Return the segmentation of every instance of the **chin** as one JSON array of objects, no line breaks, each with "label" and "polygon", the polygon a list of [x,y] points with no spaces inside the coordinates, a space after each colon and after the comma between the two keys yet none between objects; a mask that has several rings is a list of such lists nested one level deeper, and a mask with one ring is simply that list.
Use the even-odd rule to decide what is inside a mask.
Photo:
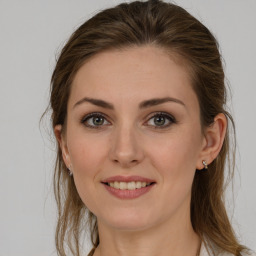
[{"label": "chin", "polygon": [[111,227],[117,230],[128,231],[141,231],[146,229],[149,228],[149,225],[140,221],[128,220],[124,220],[126,221],[117,221],[110,223]]},{"label": "chin", "polygon": [[145,214],[140,214],[137,212],[129,212],[125,211],[127,212],[112,212],[110,215],[106,216],[106,215],[101,217],[103,218],[98,217],[98,222],[104,222],[105,226],[106,224],[110,227],[118,230],[135,231],[143,230],[148,228],[153,225],[154,220],[153,222],[152,216]]}]

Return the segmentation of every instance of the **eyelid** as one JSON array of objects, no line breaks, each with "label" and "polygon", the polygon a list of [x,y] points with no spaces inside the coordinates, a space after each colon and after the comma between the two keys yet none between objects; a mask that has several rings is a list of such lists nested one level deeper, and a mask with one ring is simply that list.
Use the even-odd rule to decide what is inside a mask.
[{"label": "eyelid", "polygon": [[85,123],[87,120],[91,118],[97,116],[95,117],[99,116],[97,117],[103,117],[109,124],[110,122],[108,121],[108,117],[104,114],[100,112],[94,112],[90,113],[86,115],[81,118],[80,122],[85,125],[85,126],[90,128],[97,129],[101,128],[104,125],[100,126],[94,126],[86,124]]},{"label": "eyelid", "polygon": [[[150,115],[150,116],[147,120],[146,122],[148,122],[148,121],[156,116],[164,116],[166,118],[167,116],[167,118],[170,122],[169,124],[162,126],[151,126],[155,129],[161,129],[170,128],[168,127],[175,123],[177,123],[177,122],[174,116],[166,112],[158,111],[160,112],[155,112],[151,114],[153,115]],[[150,126],[149,124],[148,126]]]},{"label": "eyelid", "polygon": [[154,112],[151,114],[150,115],[149,119],[150,119],[155,116],[160,115],[167,116],[174,120],[176,119],[170,114],[166,112],[160,111],[156,111],[158,112]]},{"label": "eyelid", "polygon": [[[154,112],[150,114],[150,115],[147,119],[146,123],[151,119],[157,116],[163,116],[169,120],[171,122],[168,124],[163,126],[159,126],[147,125],[152,127],[155,129],[163,129],[168,128],[171,124],[176,123],[177,123],[176,119],[170,114],[166,112],[158,111],[159,112]],[[99,117],[103,117],[109,124],[108,118],[106,115],[100,112],[92,112],[82,117],[80,121],[83,124],[87,127],[95,129],[99,129],[106,125],[104,125],[94,126],[86,124],[85,123],[87,120],[93,117],[97,116]]]}]

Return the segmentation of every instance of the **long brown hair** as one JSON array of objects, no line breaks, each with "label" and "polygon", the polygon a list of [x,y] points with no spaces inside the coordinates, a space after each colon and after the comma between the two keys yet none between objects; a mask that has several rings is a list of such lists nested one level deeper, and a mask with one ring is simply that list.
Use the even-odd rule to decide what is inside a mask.
[{"label": "long brown hair", "polygon": [[[99,13],[87,21],[74,32],[60,53],[51,81],[51,97],[50,101],[52,112],[52,128],[59,124],[65,126],[67,111],[67,104],[73,79],[79,69],[87,59],[105,50],[118,49],[137,46],[151,45],[165,49],[167,54],[172,53],[185,61],[190,70],[191,82],[199,102],[202,128],[212,124],[217,113],[224,113],[229,120],[229,131],[232,127],[234,134],[235,128],[232,116],[226,111],[226,95],[225,78],[217,41],[206,27],[182,8],[176,5],[157,0],[150,0],[144,2],[138,1],[121,4],[113,8],[107,9]],[[224,199],[225,181],[224,176],[225,162],[230,162],[226,177],[233,177],[234,164],[230,158],[234,153],[235,147],[231,151],[229,139],[230,131],[227,132],[222,148],[217,158],[210,164],[208,171],[202,172],[196,171],[192,188],[191,207],[191,221],[195,231],[203,241],[210,242],[220,249],[238,256],[244,247],[239,244],[230,223],[225,207]],[[80,256],[80,235],[84,227],[86,217],[88,221],[93,249],[88,255],[92,255],[99,242],[99,238],[96,218],[85,206],[79,196],[72,177],[68,176],[68,171],[63,161],[60,147],[58,147],[54,178],[54,188],[58,209],[58,221],[56,231],[56,246],[58,254],[62,256],[66,255],[66,244],[73,255]]]}]

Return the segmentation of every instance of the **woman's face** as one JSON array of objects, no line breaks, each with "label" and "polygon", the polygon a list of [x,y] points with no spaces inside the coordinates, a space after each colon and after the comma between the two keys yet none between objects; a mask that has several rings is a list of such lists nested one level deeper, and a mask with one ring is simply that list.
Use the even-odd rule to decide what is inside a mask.
[{"label": "woman's face", "polygon": [[195,93],[192,88],[189,76],[185,67],[178,64],[163,50],[152,46],[130,48],[123,50],[112,50],[101,53],[88,60],[79,70],[74,79],[68,104],[67,125],[65,133],[62,138],[61,145],[64,159],[68,167],[71,166],[76,187],[79,194],[84,203],[98,218],[98,222],[113,228],[134,230],[149,228],[169,220],[189,219],[190,200],[192,183],[196,169],[203,169],[201,152],[206,142],[201,130],[199,104]]}]

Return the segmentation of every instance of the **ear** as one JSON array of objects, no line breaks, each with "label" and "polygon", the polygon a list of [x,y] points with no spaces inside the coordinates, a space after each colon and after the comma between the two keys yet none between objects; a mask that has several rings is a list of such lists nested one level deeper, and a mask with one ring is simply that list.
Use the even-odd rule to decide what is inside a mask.
[{"label": "ear", "polygon": [[204,133],[204,137],[202,145],[202,150],[198,159],[197,165],[197,169],[203,169],[205,165],[201,164],[204,159],[208,165],[217,157],[222,147],[224,139],[226,134],[227,126],[227,119],[226,117],[223,113],[219,113],[214,119],[214,120],[213,124],[212,124],[205,129]]},{"label": "ear", "polygon": [[62,152],[62,157],[68,169],[69,168],[70,170],[71,160],[70,162],[70,157],[66,141],[65,137],[62,131],[62,125],[56,125],[54,129],[55,136],[58,142]]}]

